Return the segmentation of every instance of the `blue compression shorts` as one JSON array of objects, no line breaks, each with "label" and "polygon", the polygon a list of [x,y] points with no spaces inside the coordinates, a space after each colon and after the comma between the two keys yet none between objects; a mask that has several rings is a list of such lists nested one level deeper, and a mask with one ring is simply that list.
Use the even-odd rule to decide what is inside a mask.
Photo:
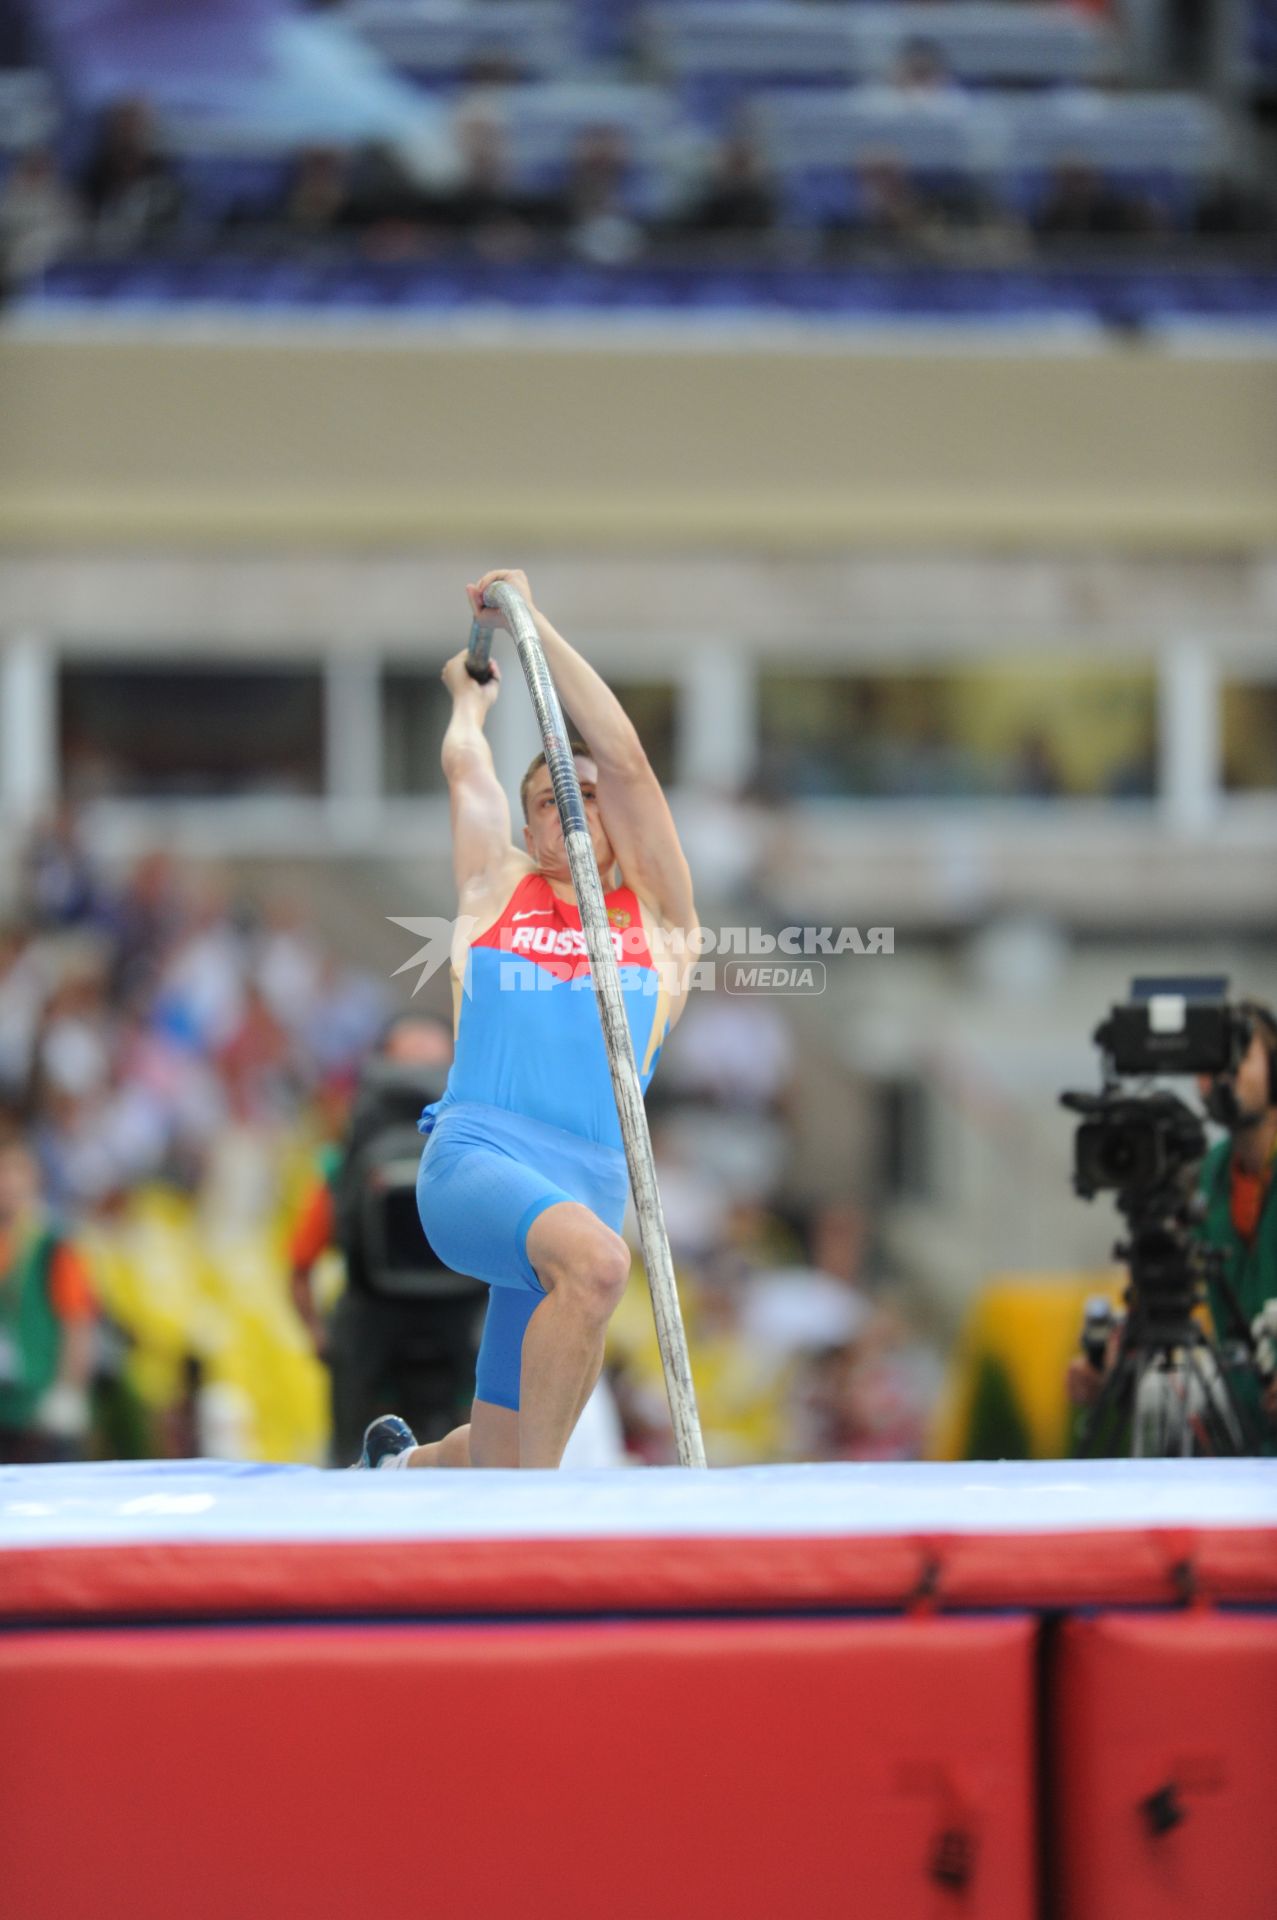
[{"label": "blue compression shorts", "polygon": [[491,1290],[477,1365],[476,1398],[513,1410],[519,1407],[522,1343],[527,1324],[545,1294],[527,1255],[527,1233],[545,1208],[566,1200],[583,1204],[615,1232],[621,1229],[628,1196],[628,1175],[623,1152],[551,1125],[500,1108],[460,1101],[440,1110],[422,1157],[416,1188],[421,1223],[436,1254],[449,1268],[487,1283]]}]

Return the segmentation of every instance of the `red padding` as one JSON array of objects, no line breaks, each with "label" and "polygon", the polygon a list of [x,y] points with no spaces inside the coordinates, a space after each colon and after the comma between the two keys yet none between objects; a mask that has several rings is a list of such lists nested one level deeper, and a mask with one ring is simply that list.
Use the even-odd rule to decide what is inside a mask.
[{"label": "red padding", "polygon": [[0,1618],[245,1615],[330,1616],[356,1612],[493,1613],[902,1606],[921,1599],[949,1606],[1016,1607],[1178,1602],[1193,1594],[1240,1601],[1277,1601],[1277,1528],[1224,1530],[962,1535],[935,1537],[579,1539],[277,1543],[159,1543],[15,1550],[0,1557]]},{"label": "red padding", "polygon": [[31,1920],[396,1920],[409,1915],[505,1920],[778,1920],[778,1916],[964,1916],[964,1920],[1029,1920],[1034,1910],[1032,1823],[1033,1626],[1023,1619],[762,1622],[104,1630],[10,1634],[0,1640],[1,1914]]},{"label": "red padding", "polygon": [[1068,1622],[1062,1629],[1052,1688],[1061,1920],[1273,1920],[1277,1913],[1277,1849],[1273,1835],[1273,1810],[1277,1803],[1277,1619],[1195,1611],[1163,1617],[1116,1616]]}]

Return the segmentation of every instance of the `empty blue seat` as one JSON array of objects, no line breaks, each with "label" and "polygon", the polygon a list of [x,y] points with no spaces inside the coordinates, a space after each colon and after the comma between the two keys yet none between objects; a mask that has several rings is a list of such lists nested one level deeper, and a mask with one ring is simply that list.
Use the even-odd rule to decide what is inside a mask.
[{"label": "empty blue seat", "polygon": [[848,83],[855,75],[852,26],[845,10],[804,0],[704,0],[694,4],[654,5],[641,18],[644,46],[670,76],[681,79],[697,76],[733,77],[767,84],[809,78]]},{"label": "empty blue seat", "polygon": [[548,78],[569,70],[579,58],[574,8],[563,0],[497,0],[479,7],[462,0],[351,0],[341,16],[387,60],[407,73],[443,80],[460,78],[479,58],[504,55],[521,75]]}]

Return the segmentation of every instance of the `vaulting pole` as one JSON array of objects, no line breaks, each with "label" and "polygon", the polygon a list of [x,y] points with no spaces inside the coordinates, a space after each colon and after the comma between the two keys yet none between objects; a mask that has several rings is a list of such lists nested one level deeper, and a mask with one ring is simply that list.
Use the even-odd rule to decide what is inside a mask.
[{"label": "vaulting pole", "polygon": [[[531,614],[521,595],[502,580],[486,589],[485,603],[505,614],[535,708],[562,828],[598,1005],[650,1289],[679,1462],[682,1466],[705,1467],[706,1460],[674,1272],[658,1191],[645,1109],[604,897],[564,717]],[[475,679],[488,679],[492,630],[475,621],[471,633],[467,666]]]}]

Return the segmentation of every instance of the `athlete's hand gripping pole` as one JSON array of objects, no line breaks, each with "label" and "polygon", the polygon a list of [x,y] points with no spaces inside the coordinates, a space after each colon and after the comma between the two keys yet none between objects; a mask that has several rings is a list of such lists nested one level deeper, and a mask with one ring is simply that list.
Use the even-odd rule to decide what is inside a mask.
[{"label": "athlete's hand gripping pole", "polygon": [[[503,613],[513,637],[538,719],[580,913],[599,1010],[651,1294],[679,1461],[684,1467],[707,1465],[673,1266],[657,1186],[645,1108],[599,874],[563,713],[530,611],[521,595],[502,580],[485,590],[485,603]],[[475,620],[471,630],[467,668],[477,681],[489,678],[492,629]]]},{"label": "athlete's hand gripping pole", "polygon": [[477,682],[485,683],[492,678],[490,655],[494,628],[474,619],[472,623],[469,639],[466,666],[471,677]]}]

